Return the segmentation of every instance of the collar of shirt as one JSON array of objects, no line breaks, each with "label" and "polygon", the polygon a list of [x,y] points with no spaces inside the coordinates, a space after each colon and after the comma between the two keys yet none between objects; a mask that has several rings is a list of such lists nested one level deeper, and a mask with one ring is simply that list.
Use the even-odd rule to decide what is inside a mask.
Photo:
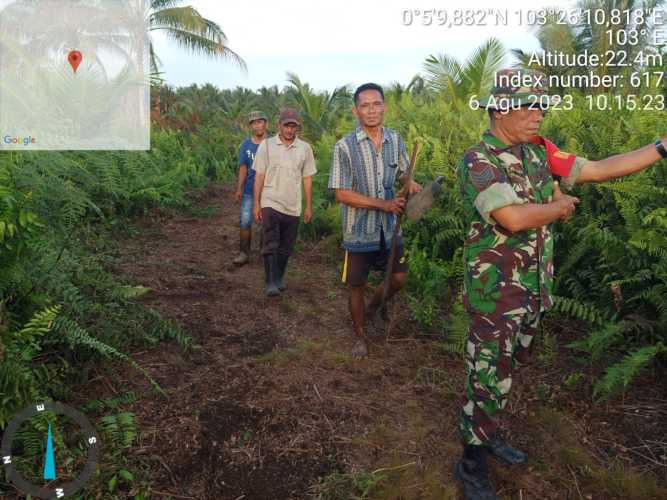
[{"label": "collar of shirt", "polygon": [[497,137],[488,129],[483,133],[482,139],[485,144],[489,147],[497,151],[510,149],[512,146],[505,144],[502,140]]},{"label": "collar of shirt", "polygon": [[[488,128],[483,134],[482,141],[489,147],[494,149],[498,151],[505,150],[509,150],[515,146],[519,146],[517,145],[512,146],[506,144],[500,139],[491,132]],[[532,142],[521,144],[520,143],[520,147],[526,144],[545,145],[541,141],[545,140],[540,137],[541,136],[536,136]]]},{"label": "collar of shirt", "polygon": [[[363,140],[367,139],[372,141],[371,137],[368,134],[361,126],[358,126],[356,130],[356,138],[358,143],[362,142]],[[385,127],[383,127],[383,142],[390,142],[390,137],[389,133]]]},{"label": "collar of shirt", "polygon": [[275,137],[275,144],[278,145],[284,145],[286,148],[297,147],[299,146],[299,138],[295,137],[294,141],[290,144],[287,144],[283,143],[281,139],[279,134],[278,133]]},{"label": "collar of shirt", "polygon": [[505,151],[513,155],[522,163],[523,161],[524,148],[525,144],[508,145],[490,131],[490,129],[488,129],[483,133],[482,140],[487,147],[495,153],[500,153]]}]

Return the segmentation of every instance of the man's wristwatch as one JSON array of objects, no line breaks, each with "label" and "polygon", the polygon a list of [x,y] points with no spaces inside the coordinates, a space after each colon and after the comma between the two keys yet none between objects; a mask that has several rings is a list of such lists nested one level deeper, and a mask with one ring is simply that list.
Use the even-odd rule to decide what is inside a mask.
[{"label": "man's wristwatch", "polygon": [[655,145],[656,149],[661,156],[663,158],[667,158],[667,150],[662,140],[660,139],[656,141]]}]

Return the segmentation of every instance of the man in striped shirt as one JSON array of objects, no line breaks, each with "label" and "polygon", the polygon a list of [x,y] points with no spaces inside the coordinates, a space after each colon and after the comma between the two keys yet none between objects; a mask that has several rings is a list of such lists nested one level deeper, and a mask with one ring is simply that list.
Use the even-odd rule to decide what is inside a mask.
[{"label": "man in striped shirt", "polygon": [[[378,287],[365,310],[364,291],[370,269],[386,271],[397,215],[403,212],[406,198],[396,196],[395,187],[396,179],[405,184],[409,161],[404,141],[398,132],[383,126],[385,106],[383,89],[378,84],[369,83],[361,86],[355,91],[353,112],[359,121],[359,126],[335,144],[328,188],[333,189],[337,200],[341,205],[343,232],[343,246],[346,251],[342,280],[350,287],[350,299],[349,304],[356,341],[351,353],[356,359],[368,356],[368,347],[364,333],[364,318],[375,319],[384,313],[379,310],[384,284]],[[396,255],[387,295],[388,299],[405,284],[407,276],[407,265],[405,261],[403,245],[399,234]],[[408,187],[410,194],[421,191],[421,186],[414,181]]]}]

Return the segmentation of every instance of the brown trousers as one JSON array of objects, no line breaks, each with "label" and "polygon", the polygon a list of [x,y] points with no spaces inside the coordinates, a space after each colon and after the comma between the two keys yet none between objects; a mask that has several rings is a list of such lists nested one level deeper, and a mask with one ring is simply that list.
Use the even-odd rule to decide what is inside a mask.
[{"label": "brown trousers", "polygon": [[290,256],[296,241],[300,217],[284,214],[274,209],[266,207],[261,209],[262,215],[262,226],[263,238],[262,255],[278,254]]}]

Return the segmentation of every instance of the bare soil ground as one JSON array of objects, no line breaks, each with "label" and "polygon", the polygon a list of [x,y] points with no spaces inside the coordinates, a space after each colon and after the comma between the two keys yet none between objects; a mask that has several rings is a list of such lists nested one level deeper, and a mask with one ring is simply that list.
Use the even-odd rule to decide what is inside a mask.
[{"label": "bare soil ground", "polygon": [[[369,499],[454,499],[462,496],[450,472],[461,451],[457,435],[457,416],[464,375],[462,358],[438,348],[442,336],[419,335],[399,299],[393,310],[407,326],[395,330],[387,343],[381,336],[373,339],[371,357],[363,362],[350,359],[351,333],[346,291],[339,281],[342,252],[329,242],[301,243],[287,270],[287,291],[277,298],[264,298],[263,269],[254,239],[252,262],[239,270],[229,265],[238,247],[238,206],[232,203],[231,187],[213,185],[194,196],[203,213],[215,203],[221,207],[210,216],[179,216],[165,220],[145,219],[139,236],[123,242],[123,272],[129,282],[153,289],[141,301],[182,324],[200,348],[184,350],[172,342],[132,355],[161,385],[169,397],[148,396],[131,406],[141,429],[140,439],[131,452],[133,461],[149,472],[154,498],[247,499],[355,498],[367,487]],[[591,376],[586,364],[577,364],[576,354],[562,346],[581,333],[552,323],[547,326],[553,342],[516,376],[514,391],[504,422],[511,440],[530,454],[528,466],[508,468],[492,461],[492,478],[502,499],[640,499],[667,498],[667,398],[664,379],[652,372],[631,390],[633,397],[593,405],[584,383],[563,383],[573,372]],[[117,391],[147,390],[147,380],[125,367],[119,367],[112,382]]]}]

